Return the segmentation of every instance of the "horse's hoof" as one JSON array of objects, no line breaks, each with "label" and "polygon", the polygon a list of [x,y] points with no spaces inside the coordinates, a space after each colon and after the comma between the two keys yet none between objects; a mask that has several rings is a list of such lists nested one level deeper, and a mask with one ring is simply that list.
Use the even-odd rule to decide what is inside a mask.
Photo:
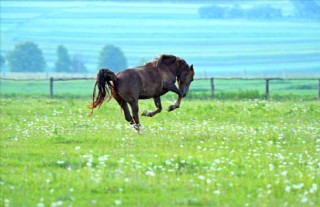
[{"label": "horse's hoof", "polygon": [[169,106],[168,111],[169,112],[173,110],[174,110],[174,105],[170,105],[172,106]]},{"label": "horse's hoof", "polygon": [[141,124],[134,124],[133,126],[134,128],[139,134],[143,132],[143,129]]},{"label": "horse's hoof", "polygon": [[144,112],[140,115],[143,116],[148,116],[148,111],[147,110],[143,111]]},{"label": "horse's hoof", "polygon": [[152,117],[153,115],[153,113],[151,112],[149,112],[145,110],[141,115],[144,116]]}]

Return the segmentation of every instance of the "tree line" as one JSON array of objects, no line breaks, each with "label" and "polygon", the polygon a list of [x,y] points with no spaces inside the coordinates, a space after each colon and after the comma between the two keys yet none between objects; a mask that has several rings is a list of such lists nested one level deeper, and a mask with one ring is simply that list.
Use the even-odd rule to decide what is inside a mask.
[{"label": "tree line", "polygon": [[[199,14],[201,18],[218,19],[279,19],[284,17],[281,9],[270,5],[271,4],[257,4],[249,8],[244,8],[239,6],[239,1],[229,1],[231,6],[222,6],[218,3],[222,3],[219,1],[215,1],[215,4],[210,6],[206,6],[199,8]],[[313,19],[320,20],[320,5],[319,1],[313,0],[289,0],[294,8],[294,13],[290,16],[294,18],[298,18]]]},{"label": "tree line", "polygon": [[[36,43],[28,41],[29,42],[22,42],[17,44],[13,50],[8,52],[6,56],[0,55],[0,66],[2,69],[5,63],[8,67],[8,70],[12,72],[42,72],[46,71],[47,65],[42,51]],[[56,60],[54,64],[53,71],[57,72],[78,73],[83,73],[87,72],[86,66],[82,56],[78,55],[70,56],[67,48],[62,45],[58,45],[56,52]],[[109,68],[116,72],[127,68],[127,60],[124,54],[120,48],[113,45],[107,45],[102,48],[99,54],[98,59],[98,68]]]}]

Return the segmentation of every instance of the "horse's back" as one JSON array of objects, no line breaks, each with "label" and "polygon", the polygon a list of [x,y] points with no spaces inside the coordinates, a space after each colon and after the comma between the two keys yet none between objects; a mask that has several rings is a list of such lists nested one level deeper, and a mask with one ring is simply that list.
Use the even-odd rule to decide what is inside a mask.
[{"label": "horse's back", "polygon": [[162,83],[161,78],[159,73],[158,73],[156,68],[150,68],[143,66],[134,68],[128,69],[122,71],[117,74],[117,81],[116,86],[119,94],[124,100],[133,98],[138,99],[145,99],[150,98],[161,95],[162,89]]}]

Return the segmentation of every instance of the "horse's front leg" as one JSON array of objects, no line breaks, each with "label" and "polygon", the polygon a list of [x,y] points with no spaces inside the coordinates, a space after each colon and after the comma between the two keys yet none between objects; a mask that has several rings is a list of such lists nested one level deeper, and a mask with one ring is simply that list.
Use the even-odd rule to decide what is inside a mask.
[{"label": "horse's front leg", "polygon": [[168,110],[169,112],[175,109],[180,107],[180,104],[183,97],[183,95],[180,89],[177,88],[175,84],[172,84],[174,85],[169,85],[171,86],[167,87],[169,91],[171,91],[177,94],[178,96],[178,98],[174,105],[169,106]]},{"label": "horse's front leg", "polygon": [[155,106],[158,108],[154,111],[152,112],[149,112],[145,110],[142,114],[142,116],[147,116],[151,117],[161,112],[162,110],[161,101],[160,97],[156,97],[152,98],[154,99]]}]

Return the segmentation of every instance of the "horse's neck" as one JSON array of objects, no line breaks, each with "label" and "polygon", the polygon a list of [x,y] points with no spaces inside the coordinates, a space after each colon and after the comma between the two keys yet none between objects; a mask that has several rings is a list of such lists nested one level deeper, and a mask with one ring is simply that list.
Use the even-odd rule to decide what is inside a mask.
[{"label": "horse's neck", "polygon": [[179,77],[182,72],[182,69],[178,67],[170,67],[170,70],[173,75],[177,77],[178,75]]},{"label": "horse's neck", "polygon": [[179,77],[180,75],[183,71],[182,69],[178,67],[168,66],[161,66],[159,67],[154,67],[157,68],[159,70],[160,74],[163,73],[163,74],[167,73],[166,77],[167,76],[169,75],[170,76],[172,75],[176,77]]}]

